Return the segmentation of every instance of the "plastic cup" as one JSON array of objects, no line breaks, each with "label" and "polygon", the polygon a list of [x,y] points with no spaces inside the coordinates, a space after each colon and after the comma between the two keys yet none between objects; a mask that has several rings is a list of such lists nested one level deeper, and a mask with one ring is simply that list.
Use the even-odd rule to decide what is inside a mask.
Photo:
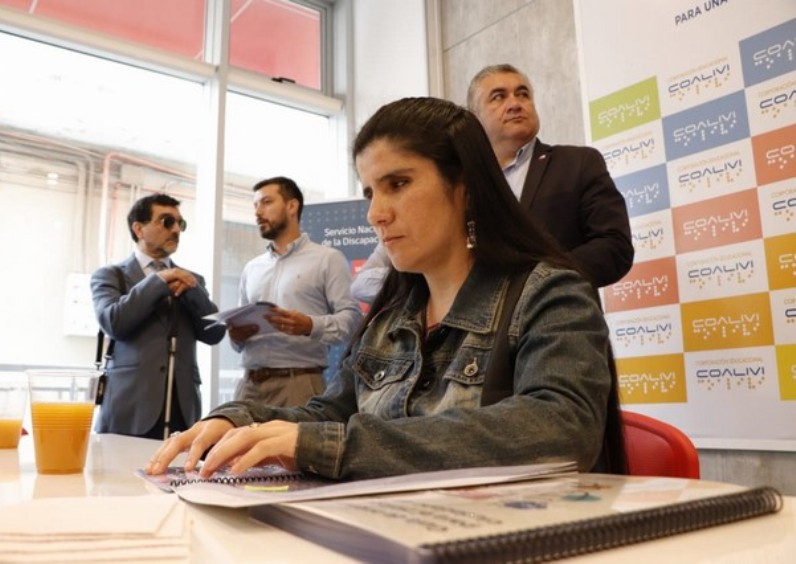
[{"label": "plastic cup", "polygon": [[21,434],[22,424],[27,406],[28,383],[25,374],[21,372],[0,372],[0,448],[17,448]]},{"label": "plastic cup", "polygon": [[37,471],[42,474],[63,474],[80,473],[84,470],[100,372],[90,370],[28,370],[28,377],[34,449]]}]

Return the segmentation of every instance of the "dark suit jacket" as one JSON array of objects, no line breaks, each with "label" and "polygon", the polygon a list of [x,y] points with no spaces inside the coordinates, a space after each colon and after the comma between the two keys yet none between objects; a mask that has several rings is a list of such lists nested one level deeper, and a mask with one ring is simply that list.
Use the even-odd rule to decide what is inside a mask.
[{"label": "dark suit jacket", "polygon": [[[118,277],[113,267],[105,266],[92,273],[91,282],[94,309],[100,326],[109,337],[116,340],[113,357],[109,364],[108,381],[96,431],[140,436],[151,430],[164,410],[168,370],[170,314],[168,286],[158,276],[145,276],[134,255],[116,265],[123,272],[127,292],[122,294]],[[224,337],[225,327],[204,330],[210,322],[200,318],[219,310],[209,297],[202,277],[193,272],[200,284],[170,302],[176,318],[177,336],[174,388],[184,420],[190,426],[201,417],[200,377],[196,359],[196,340],[213,345]]]},{"label": "dark suit jacket", "polygon": [[564,248],[586,276],[598,287],[606,286],[620,280],[631,268],[634,255],[626,203],[612,180],[601,154],[595,148],[559,145],[549,146],[537,139],[529,170],[525,180],[520,202],[540,224],[544,226]]}]

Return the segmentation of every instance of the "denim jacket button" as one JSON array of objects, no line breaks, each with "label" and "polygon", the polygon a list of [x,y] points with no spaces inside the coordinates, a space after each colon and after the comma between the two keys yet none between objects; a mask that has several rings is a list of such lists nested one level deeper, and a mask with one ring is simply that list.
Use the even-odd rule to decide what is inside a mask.
[{"label": "denim jacket button", "polygon": [[384,378],[385,374],[385,371],[383,370],[379,370],[374,376],[374,380],[376,381],[380,381]]},{"label": "denim jacket button", "polygon": [[477,374],[479,370],[477,360],[473,358],[473,362],[464,367],[464,374],[469,377],[471,377]]}]

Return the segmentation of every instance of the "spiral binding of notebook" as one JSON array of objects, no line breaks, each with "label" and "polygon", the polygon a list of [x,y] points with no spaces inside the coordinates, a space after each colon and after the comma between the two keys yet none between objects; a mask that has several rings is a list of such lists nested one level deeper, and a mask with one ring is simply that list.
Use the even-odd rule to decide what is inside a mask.
[{"label": "spiral binding of notebook", "polygon": [[258,482],[276,484],[295,481],[302,478],[302,474],[298,473],[268,474],[255,473],[250,474],[238,475],[220,475],[209,478],[188,477],[180,478],[176,478],[169,481],[170,487],[176,487],[199,483],[213,483],[229,485],[241,484]]},{"label": "spiral binding of notebook", "polygon": [[182,467],[171,466],[163,474],[150,475],[142,468],[136,470],[135,474],[164,491],[173,492],[176,488],[196,484],[217,484],[231,486],[245,486],[249,484],[261,483],[265,485],[282,485],[289,484],[292,490],[295,484],[307,481],[305,475],[298,471],[289,471],[278,465],[263,465],[253,467],[241,474],[232,474],[226,468],[218,470],[210,477],[201,477],[198,471],[192,471],[188,472]]},{"label": "spiral binding of notebook", "polygon": [[433,554],[433,562],[460,564],[472,562],[545,562],[642,542],[728,523],[779,511],[783,503],[781,495],[775,488],[761,487],[715,497],[702,499],[649,509],[548,526],[513,533],[421,546],[422,551]]}]

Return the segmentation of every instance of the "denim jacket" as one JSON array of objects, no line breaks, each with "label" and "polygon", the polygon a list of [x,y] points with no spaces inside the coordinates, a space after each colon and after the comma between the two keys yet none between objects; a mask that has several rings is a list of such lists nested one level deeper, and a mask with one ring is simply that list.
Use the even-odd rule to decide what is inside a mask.
[{"label": "denim jacket", "polygon": [[237,426],[278,419],[300,423],[295,457],[298,468],[332,478],[358,479],[452,468],[522,464],[558,460],[574,460],[582,472],[592,469],[601,451],[611,379],[607,357],[609,333],[594,290],[578,274],[541,263],[530,274],[512,315],[508,333],[510,354],[515,358],[513,395],[485,408],[480,406],[481,391],[491,354],[508,277],[478,264],[472,269],[444,320],[425,340],[422,314],[427,299],[420,291],[412,295],[404,307],[381,312],[371,322],[324,392],[300,408],[277,408],[246,402],[230,402],[215,409],[209,417],[226,417]]}]

